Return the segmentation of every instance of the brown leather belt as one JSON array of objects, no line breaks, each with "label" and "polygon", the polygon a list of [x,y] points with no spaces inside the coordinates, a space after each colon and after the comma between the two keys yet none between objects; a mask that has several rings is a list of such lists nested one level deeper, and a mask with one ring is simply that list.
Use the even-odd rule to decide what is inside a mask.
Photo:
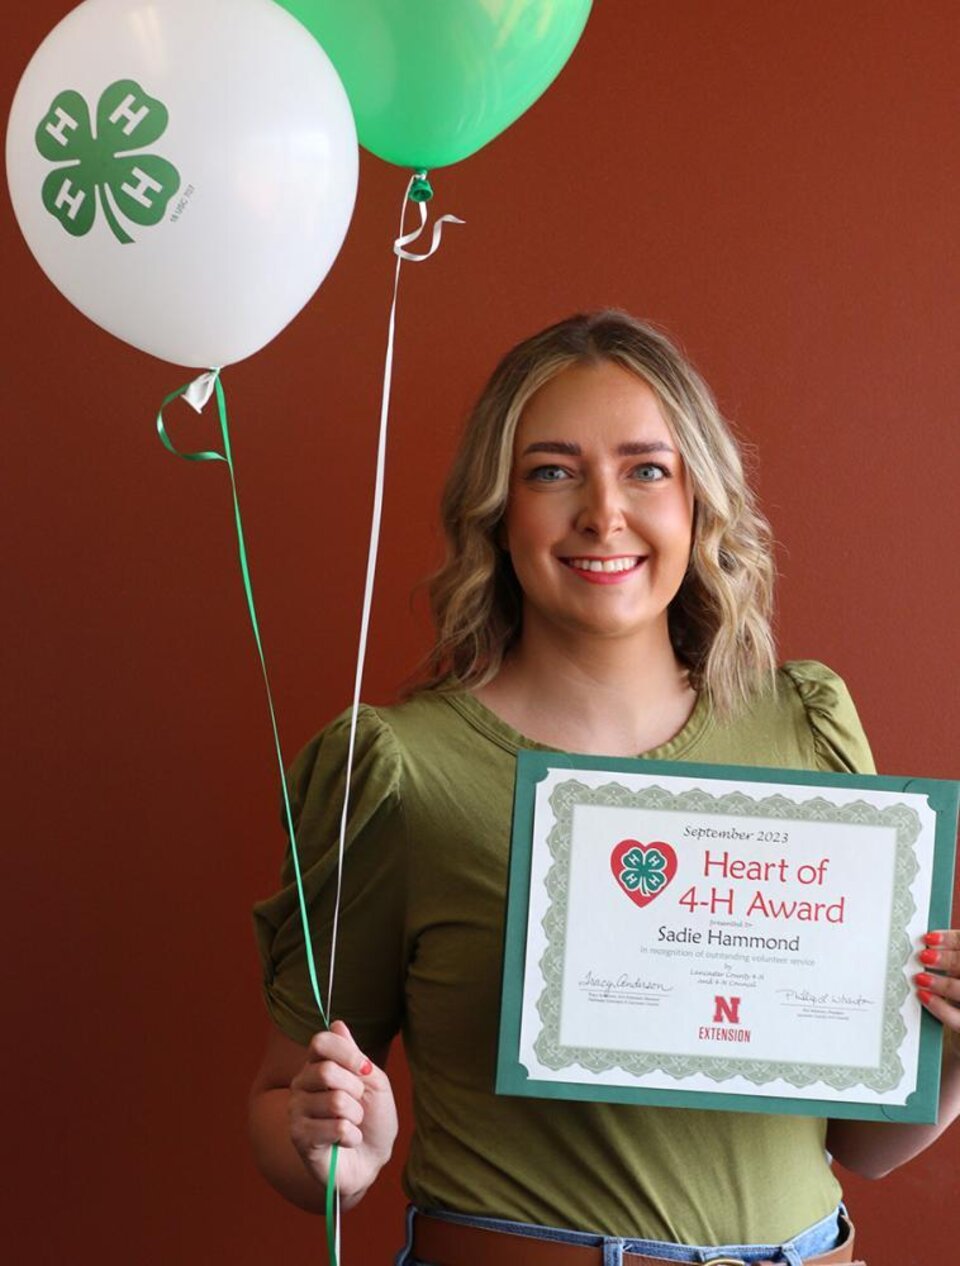
[{"label": "brown leather belt", "polygon": [[[412,1256],[425,1266],[603,1266],[602,1244],[586,1245],[530,1237],[502,1231],[452,1222],[419,1212],[414,1221]],[[841,1214],[841,1227],[849,1232],[840,1247],[804,1260],[804,1266],[866,1266],[863,1262],[853,1258],[854,1228]],[[663,1266],[667,1259],[624,1251],[623,1266]],[[741,1258],[717,1256],[703,1266],[743,1266]],[[771,1262],[755,1262],[750,1266],[778,1266]]]}]

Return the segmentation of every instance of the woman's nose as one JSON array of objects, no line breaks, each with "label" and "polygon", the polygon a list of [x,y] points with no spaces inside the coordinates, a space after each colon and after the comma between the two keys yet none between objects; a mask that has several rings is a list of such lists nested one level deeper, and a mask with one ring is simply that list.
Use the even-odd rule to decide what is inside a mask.
[{"label": "woman's nose", "polygon": [[622,530],[625,521],[620,489],[615,479],[597,478],[585,483],[582,503],[578,510],[576,526],[578,531],[603,539]]}]

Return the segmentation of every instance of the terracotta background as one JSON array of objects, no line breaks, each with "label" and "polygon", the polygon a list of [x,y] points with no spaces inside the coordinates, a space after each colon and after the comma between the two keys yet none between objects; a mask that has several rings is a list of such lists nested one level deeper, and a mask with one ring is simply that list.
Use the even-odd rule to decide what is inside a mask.
[{"label": "terracotta background", "polygon": [[[383,547],[366,696],[383,701],[428,644],[424,601],[408,597],[439,556],[433,509],[461,419],[497,355],[516,339],[573,310],[614,303],[655,319],[679,336],[758,455],[758,483],[780,539],[780,635],[783,657],[819,657],[847,677],[884,772],[960,776],[956,688],[958,440],[957,55],[960,12],[953,0],[671,0],[599,0],[580,46],[556,84],[522,120],[478,155],[435,175],[436,208],[465,217],[433,261],[404,272]],[[322,1223],[285,1206],[254,1173],[244,1136],[245,1096],[265,1031],[248,907],[273,887],[283,848],[267,714],[237,573],[227,484],[220,468],[189,466],[164,453],[154,433],[155,406],[189,375],[128,348],[85,321],[46,281],[23,245],[5,197],[2,205],[4,417],[2,484],[5,757],[3,879],[5,913],[4,1239],[15,1262],[125,1264],[323,1260]],[[348,700],[361,591],[395,219],[405,174],[364,155],[357,213],[339,260],[313,302],[267,350],[225,374],[256,589],[287,757]],[[870,1266],[949,1258],[958,1235],[959,1127],[929,1154],[882,1184],[847,1183]],[[399,1237],[402,1200],[394,1171],[347,1222],[345,1263],[386,1262]],[[70,4],[36,0],[7,11],[1,59],[3,114],[30,54]],[[180,409],[171,426],[185,447],[215,440],[214,421]]]}]

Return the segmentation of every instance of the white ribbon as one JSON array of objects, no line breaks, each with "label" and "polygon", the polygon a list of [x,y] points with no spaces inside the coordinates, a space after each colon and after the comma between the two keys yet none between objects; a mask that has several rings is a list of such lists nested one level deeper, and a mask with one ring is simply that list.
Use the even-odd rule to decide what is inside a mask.
[{"label": "white ribbon", "polygon": [[182,397],[184,401],[192,407],[196,412],[200,413],[208,402],[214,391],[217,378],[220,372],[219,367],[206,372],[190,383]]},{"label": "white ribbon", "polygon": [[410,179],[404,194],[397,237],[393,245],[396,261],[392,299],[389,316],[381,403],[374,496],[356,667],[346,766],[345,792],[340,824],[336,893],[331,940],[329,976],[326,1000],[327,1016],[333,1018],[332,1001],[342,885],[342,876],[358,713],[366,653],[381,525],[390,396],[393,366],[396,318],[400,273],[402,261],[421,262],[431,257],[440,246],[443,224],[449,222],[460,224],[465,222],[452,215],[441,216],[434,224],[431,245],[425,253],[419,254],[404,249],[420,236],[426,226],[427,214],[425,203],[419,201],[420,225],[413,231],[404,235],[404,222],[410,193],[415,181],[422,179],[426,173],[415,173]]},{"label": "white ribbon", "polygon": [[[439,247],[441,242],[443,223],[465,224],[463,220],[451,214],[445,215],[434,221],[431,245],[425,253],[414,253],[403,249],[418,238],[426,227],[427,215],[426,203],[421,201],[417,203],[420,216],[420,225],[414,230],[406,235],[402,235],[402,224],[403,216],[401,216],[401,234],[394,243],[394,252],[399,258],[414,262],[420,262],[431,257]],[[413,183],[412,179],[408,191]]]}]

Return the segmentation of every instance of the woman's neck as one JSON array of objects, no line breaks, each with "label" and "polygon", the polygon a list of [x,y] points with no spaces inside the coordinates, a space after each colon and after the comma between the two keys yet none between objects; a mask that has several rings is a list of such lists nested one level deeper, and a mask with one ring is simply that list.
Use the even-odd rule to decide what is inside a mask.
[{"label": "woman's neck", "polygon": [[558,749],[605,755],[634,755],[657,748],[675,735],[687,721],[697,700],[685,669],[677,662],[664,620],[662,626],[628,638],[594,638],[566,635],[562,629],[536,630],[531,637],[527,631],[504,662],[496,678],[476,692],[478,699],[525,737]]}]

